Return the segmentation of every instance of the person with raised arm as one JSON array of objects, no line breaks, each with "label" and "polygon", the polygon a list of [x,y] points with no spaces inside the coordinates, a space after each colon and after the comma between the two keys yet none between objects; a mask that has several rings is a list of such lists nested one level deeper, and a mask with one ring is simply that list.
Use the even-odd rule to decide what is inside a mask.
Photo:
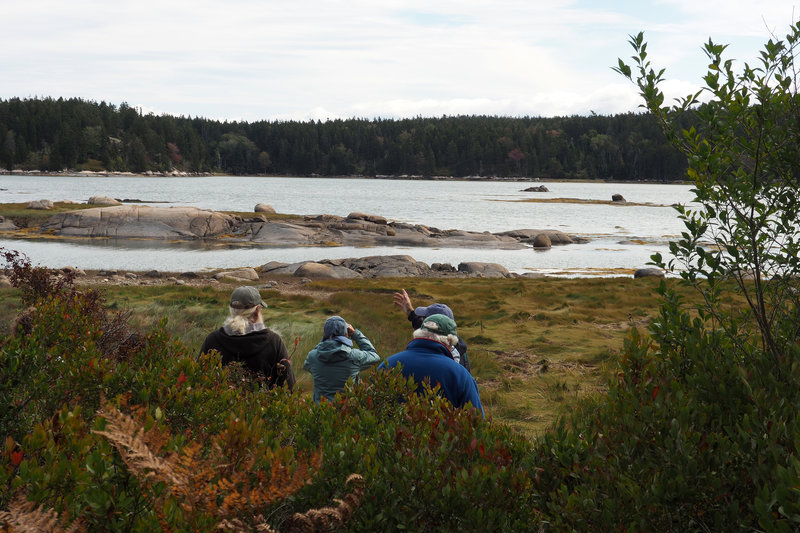
[{"label": "person with raised arm", "polygon": [[[426,307],[420,307],[414,308],[410,298],[405,289],[399,291],[394,293],[394,303],[406,314],[407,318],[411,323],[414,330],[419,329],[425,318],[435,314],[441,314],[446,316],[452,320],[455,320],[454,315],[450,307],[445,304],[439,303],[434,303]],[[451,355],[453,359],[464,367],[471,373],[471,369],[469,359],[467,355],[467,344],[459,337],[455,345],[451,350]]]}]

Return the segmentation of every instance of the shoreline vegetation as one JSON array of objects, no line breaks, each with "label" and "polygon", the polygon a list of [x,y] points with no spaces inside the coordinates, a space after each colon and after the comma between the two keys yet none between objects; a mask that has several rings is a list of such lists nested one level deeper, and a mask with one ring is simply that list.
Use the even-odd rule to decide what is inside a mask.
[{"label": "shoreline vegetation", "polygon": [[[557,183],[561,182],[578,183],[641,183],[686,185],[688,181],[676,179],[663,180],[655,179],[550,178],[493,175],[495,176],[472,175],[467,176],[427,175],[410,174],[388,175],[379,174],[373,175],[356,174],[340,175],[321,175],[317,174],[301,175],[291,175],[260,173],[253,173],[245,176],[257,178],[286,178],[357,179],[431,181],[495,181],[527,183],[532,182],[540,182]],[[0,167],[0,175],[22,176],[77,177],[114,177],[137,178],[153,178],[164,177],[171,178],[194,177],[208,177],[243,176],[217,172],[190,172],[175,170],[159,172],[152,171],[140,172],[66,169],[59,171],[25,170],[18,169],[10,170]]]}]

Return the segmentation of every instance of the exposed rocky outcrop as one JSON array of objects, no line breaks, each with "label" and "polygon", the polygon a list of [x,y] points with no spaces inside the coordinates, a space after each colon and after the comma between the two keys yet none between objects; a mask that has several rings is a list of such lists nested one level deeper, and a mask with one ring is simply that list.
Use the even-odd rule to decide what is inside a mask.
[{"label": "exposed rocky outcrop", "polygon": [[523,192],[549,192],[549,190],[546,186],[542,185],[538,186],[532,186],[521,191]]},{"label": "exposed rocky outcrop", "polygon": [[533,241],[533,247],[536,249],[548,249],[552,247],[552,242],[548,235],[544,233],[541,233],[536,236]]},{"label": "exposed rocky outcrop", "polygon": [[613,194],[612,197],[612,202],[617,202],[622,203],[626,202],[625,198],[620,194]]},{"label": "exposed rocky outcrop", "polygon": [[235,217],[221,213],[202,210],[192,207],[177,207],[166,208],[136,205],[93,208],[52,215],[40,229],[51,234],[68,236],[160,239],[181,239],[218,238],[236,231],[237,225]]},{"label": "exposed rocky outcrop", "polygon": [[42,231],[55,236],[158,239],[200,239],[279,246],[387,246],[516,249],[533,246],[538,236],[540,242],[546,237],[553,245],[574,243],[575,239],[557,230],[523,229],[500,233],[442,230],[434,227],[389,221],[381,216],[352,212],[347,218],[333,215],[270,218],[262,216],[244,218],[240,216],[190,207],[159,207],[144,205],[120,205],[79,210],[53,215],[41,227]]},{"label": "exposed rocky outcrop", "polygon": [[121,202],[113,198],[105,196],[93,196],[88,199],[88,204],[92,205],[109,206],[117,206],[122,205]]},{"label": "exposed rocky outcrop", "polygon": [[634,273],[634,278],[654,277],[661,278],[665,278],[665,273],[661,269],[655,268],[639,268]]},{"label": "exposed rocky outcrop", "polygon": [[358,273],[343,266],[329,263],[305,262],[294,271],[292,275],[296,277],[315,279],[342,279],[361,278],[362,276]]},{"label": "exposed rocky outcrop", "polygon": [[291,264],[276,262],[271,262],[257,268],[258,272],[276,275],[288,275],[313,279],[334,279],[390,277],[428,276],[432,274],[432,270],[430,266],[407,255],[390,255],[386,256],[371,256],[358,258],[336,259],[328,259],[315,262],[310,261]]},{"label": "exposed rocky outcrop", "polygon": [[236,269],[236,270],[220,272],[214,275],[214,279],[223,279],[227,278],[244,281],[259,281],[259,274],[255,269],[248,267]]},{"label": "exposed rocky outcrop", "polygon": [[254,212],[259,213],[275,214],[276,213],[275,209],[271,205],[264,203],[258,203],[254,208]]},{"label": "exposed rocky outcrop", "polygon": [[558,245],[571,244],[579,242],[585,242],[585,239],[578,239],[566,234],[561,231],[557,230],[522,229],[503,232],[498,235],[507,236],[529,245],[534,245],[536,238],[543,235],[549,239],[552,245]]},{"label": "exposed rocky outcrop", "polygon": [[479,277],[495,278],[500,277],[508,277],[510,274],[508,270],[502,265],[495,263],[473,262],[463,262],[458,265],[458,271],[475,275]]},{"label": "exposed rocky outcrop", "polygon": [[19,229],[17,225],[10,219],[2,216],[0,216],[0,231],[13,231]]},{"label": "exposed rocky outcrop", "polygon": [[54,204],[51,200],[47,199],[42,199],[38,200],[30,201],[27,207],[29,209],[42,210],[49,210],[54,208]]}]

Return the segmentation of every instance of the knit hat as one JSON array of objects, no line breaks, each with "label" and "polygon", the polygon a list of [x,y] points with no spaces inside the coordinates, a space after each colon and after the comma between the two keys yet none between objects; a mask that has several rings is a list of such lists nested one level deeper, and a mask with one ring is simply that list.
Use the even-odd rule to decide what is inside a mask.
[{"label": "knit hat", "polygon": [[417,307],[414,311],[416,315],[423,317],[427,317],[435,314],[439,314],[444,315],[451,319],[455,319],[452,311],[447,305],[439,303],[435,303],[426,307]]},{"label": "knit hat", "polygon": [[237,309],[248,309],[259,305],[265,309],[267,305],[262,299],[259,292],[255,287],[249,286],[242,286],[237,288],[232,292],[230,302],[230,307]]},{"label": "knit hat", "polygon": [[427,317],[423,322],[420,329],[422,329],[442,336],[457,335],[456,324],[454,320],[442,314],[434,314]]},{"label": "knit hat", "polygon": [[348,346],[352,346],[353,344],[352,340],[347,337],[347,323],[341,316],[330,316],[325,322],[323,330],[323,340],[330,339],[334,339]]}]

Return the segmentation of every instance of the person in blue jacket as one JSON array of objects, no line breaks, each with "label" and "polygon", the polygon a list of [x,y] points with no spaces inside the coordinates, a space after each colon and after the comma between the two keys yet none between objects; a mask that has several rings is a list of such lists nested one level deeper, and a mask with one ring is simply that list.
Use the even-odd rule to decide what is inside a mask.
[{"label": "person in blue jacket", "polygon": [[[314,386],[313,395],[314,401],[319,403],[323,397],[332,401],[337,393],[343,390],[348,380],[352,378],[357,381],[360,372],[379,362],[380,358],[373,345],[363,333],[348,323],[341,316],[330,316],[324,324],[322,340],[308,354],[302,367],[312,374]],[[353,348],[354,340],[359,348]]]},{"label": "person in blue jacket", "polygon": [[400,364],[402,374],[406,377],[412,376],[418,384],[418,393],[422,390],[421,382],[428,380],[431,386],[439,385],[441,394],[455,406],[460,408],[470,404],[483,412],[476,382],[466,368],[454,361],[451,355],[451,349],[458,341],[455,321],[442,314],[435,314],[425,318],[420,326],[413,334],[414,338],[407,346],[405,350],[389,357],[380,365],[378,369],[390,369]]},{"label": "person in blue jacket", "polygon": [[[418,329],[426,317],[435,314],[442,314],[455,321],[453,313],[450,307],[445,304],[437,302],[426,307],[420,307],[414,308],[410,298],[405,289],[402,289],[393,295],[394,303],[403,310],[414,330]],[[467,353],[467,344],[459,337],[458,341],[451,349],[451,354],[454,360],[471,372],[470,362]]]}]

